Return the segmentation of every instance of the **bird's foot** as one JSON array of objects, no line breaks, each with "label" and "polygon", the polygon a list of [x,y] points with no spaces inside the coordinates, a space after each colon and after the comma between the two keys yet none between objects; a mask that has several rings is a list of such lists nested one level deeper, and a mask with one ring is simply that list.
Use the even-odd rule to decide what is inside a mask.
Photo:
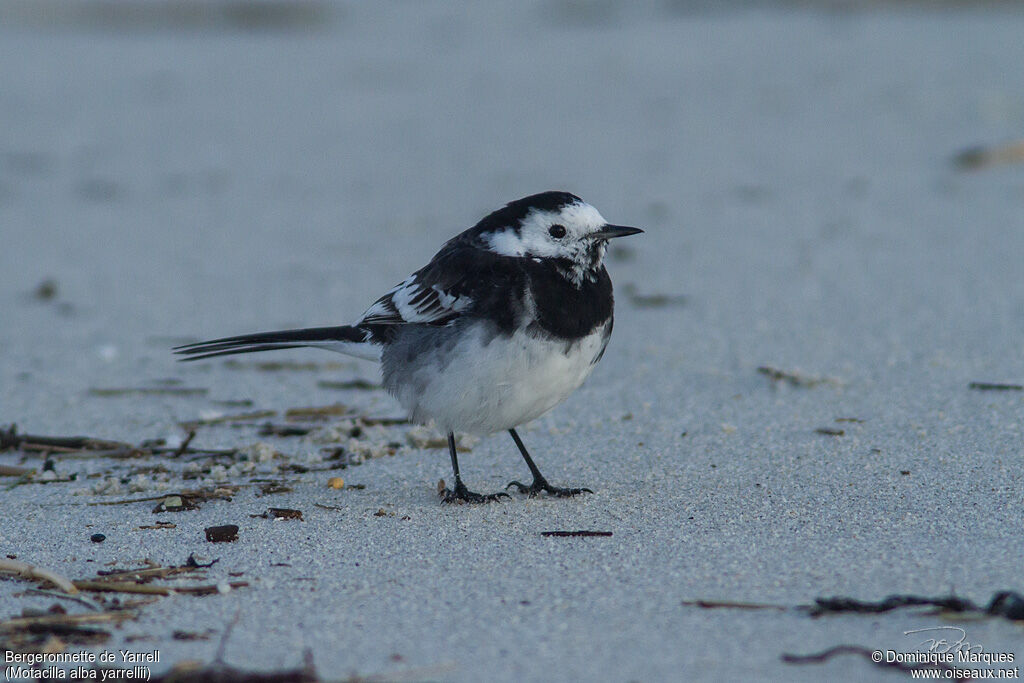
[{"label": "bird's foot", "polygon": [[511,481],[506,487],[506,489],[515,486],[519,492],[534,497],[543,492],[556,497],[570,497],[586,493],[594,493],[590,488],[569,488],[557,487],[550,485],[543,477],[536,477],[530,487],[518,481]]},{"label": "bird's foot", "polygon": [[448,489],[442,479],[438,486],[438,493],[443,504],[462,504],[466,503],[475,504],[482,504],[486,503],[497,502],[502,498],[510,498],[509,494],[502,492],[491,494],[479,494],[468,490],[461,480],[457,480],[454,489]]}]

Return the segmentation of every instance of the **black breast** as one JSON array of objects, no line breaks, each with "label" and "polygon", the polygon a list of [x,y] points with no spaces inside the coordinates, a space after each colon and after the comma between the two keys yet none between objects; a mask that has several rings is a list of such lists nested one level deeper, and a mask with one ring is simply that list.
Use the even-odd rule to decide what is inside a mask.
[{"label": "black breast", "polygon": [[568,340],[575,340],[588,335],[607,323],[613,314],[613,294],[611,281],[604,266],[590,273],[591,277],[585,277],[578,286],[564,275],[564,271],[555,263],[532,263],[527,268],[530,290],[536,307],[537,325],[551,335]]}]

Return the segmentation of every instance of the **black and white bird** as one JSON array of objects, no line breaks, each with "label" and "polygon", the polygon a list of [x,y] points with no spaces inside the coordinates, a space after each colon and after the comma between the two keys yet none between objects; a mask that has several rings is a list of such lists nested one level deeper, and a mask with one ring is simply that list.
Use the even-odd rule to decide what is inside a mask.
[{"label": "black and white bird", "polygon": [[216,356],[309,346],[381,361],[383,385],[418,423],[432,420],[446,434],[456,483],[440,492],[444,502],[490,502],[508,494],[481,495],[468,490],[461,478],[454,440],[455,431],[484,435],[508,430],[534,478],[529,486],[515,480],[508,485],[523,493],[571,496],[590,491],[586,488],[563,488],[550,485],[532,460],[515,428],[548,412],[581,385],[604,354],[613,326],[613,289],[603,261],[609,239],[641,233],[641,229],[608,224],[595,208],[568,192],[548,191],[513,201],[447,242],[428,264],[380,297],[354,325],[277,331],[224,338],[177,347],[176,352],[194,360]]}]

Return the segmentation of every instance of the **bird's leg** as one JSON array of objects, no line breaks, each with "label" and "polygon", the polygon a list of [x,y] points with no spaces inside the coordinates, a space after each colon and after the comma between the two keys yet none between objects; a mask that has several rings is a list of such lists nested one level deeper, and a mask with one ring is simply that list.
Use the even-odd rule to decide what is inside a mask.
[{"label": "bird's leg", "polygon": [[502,492],[485,495],[469,491],[462,481],[457,458],[454,434],[450,431],[447,435],[448,443],[455,480],[455,485],[453,489],[445,488],[438,492],[444,504],[458,503],[486,503],[498,501],[502,497],[508,498],[509,494]]},{"label": "bird's leg", "polygon": [[520,493],[526,493],[532,497],[543,491],[554,496],[563,497],[575,496],[584,493],[594,493],[589,488],[563,488],[550,485],[540,472],[530,456],[515,429],[508,429],[534,478],[532,485],[527,486],[517,481],[510,482],[505,488],[515,486]]}]

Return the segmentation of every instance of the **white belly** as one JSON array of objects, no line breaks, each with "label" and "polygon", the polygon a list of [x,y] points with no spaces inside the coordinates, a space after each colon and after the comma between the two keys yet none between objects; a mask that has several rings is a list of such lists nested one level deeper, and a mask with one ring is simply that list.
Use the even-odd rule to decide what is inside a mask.
[{"label": "white belly", "polygon": [[533,334],[521,332],[509,337],[490,334],[484,325],[464,329],[458,344],[423,350],[415,354],[415,362],[400,365],[385,359],[385,385],[399,400],[415,421],[423,422],[433,419],[441,430],[486,434],[509,429],[539,417],[563,400],[583,383],[592,370],[607,342],[606,328],[600,328],[587,337],[572,343],[542,339]]}]

